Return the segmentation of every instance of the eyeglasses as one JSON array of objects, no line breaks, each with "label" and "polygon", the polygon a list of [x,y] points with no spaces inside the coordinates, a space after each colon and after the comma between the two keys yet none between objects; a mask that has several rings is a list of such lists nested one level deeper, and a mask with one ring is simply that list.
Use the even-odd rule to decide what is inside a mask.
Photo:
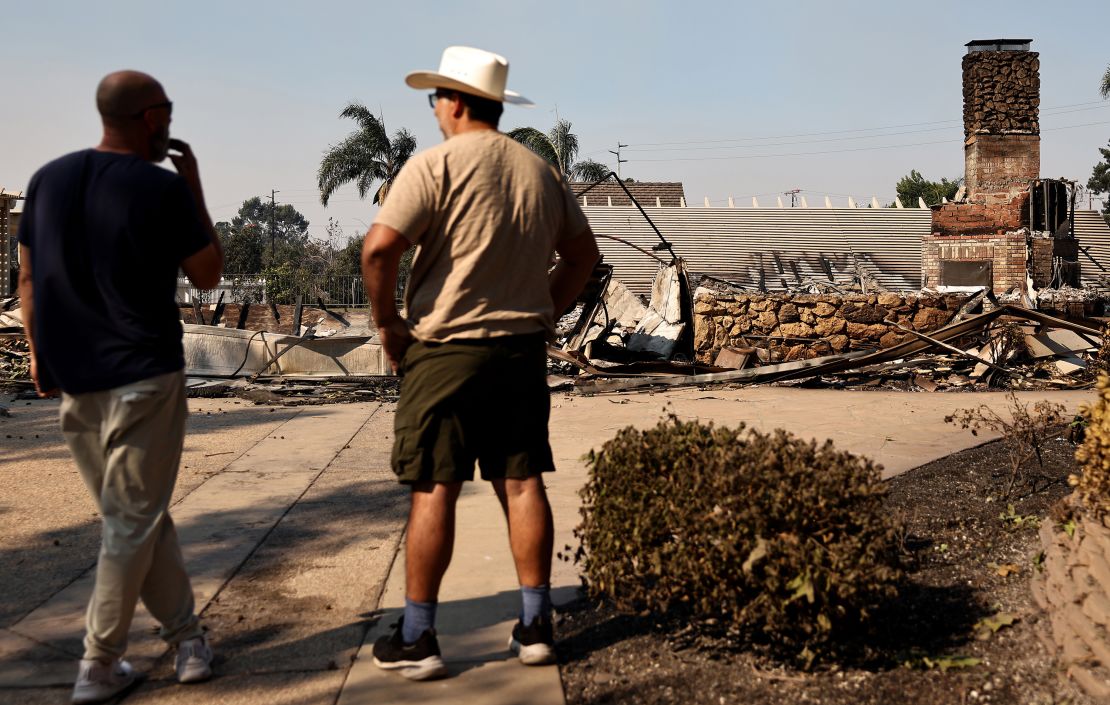
[{"label": "eyeglasses", "polygon": [[148,106],[137,112],[127,116],[125,116],[134,119],[138,119],[143,117],[147,111],[163,108],[166,108],[168,114],[172,114],[173,105],[172,101],[167,101],[158,103]]},{"label": "eyeglasses", "polygon": [[443,89],[440,89],[428,95],[429,106],[434,109],[439,98],[448,97],[455,95],[453,91]]}]

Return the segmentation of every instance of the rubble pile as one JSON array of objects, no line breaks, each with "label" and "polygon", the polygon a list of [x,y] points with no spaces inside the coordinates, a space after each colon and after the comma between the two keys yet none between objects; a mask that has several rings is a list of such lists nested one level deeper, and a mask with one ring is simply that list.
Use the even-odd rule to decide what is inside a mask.
[{"label": "rubble pile", "polygon": [[30,353],[25,339],[21,336],[0,334],[0,383],[30,380]]},{"label": "rubble pile", "polygon": [[234,397],[246,400],[258,405],[303,406],[337,403],[352,403],[373,401],[394,402],[399,398],[400,379],[396,377],[377,377],[303,378],[260,378],[250,382],[245,379],[223,380],[204,378],[189,378],[185,387],[189,398]]}]

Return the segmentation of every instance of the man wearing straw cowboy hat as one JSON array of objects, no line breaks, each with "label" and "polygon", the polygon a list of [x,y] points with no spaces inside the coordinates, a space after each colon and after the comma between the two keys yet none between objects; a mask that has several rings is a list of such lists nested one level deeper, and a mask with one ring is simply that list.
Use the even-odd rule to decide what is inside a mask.
[{"label": "man wearing straw cowboy hat", "polygon": [[[391,635],[380,638],[373,648],[375,664],[417,681],[446,675],[434,628],[438,590],[452,555],[456,501],[464,481],[472,479],[476,460],[483,478],[491,482],[507,518],[510,543],[522,592],[522,610],[509,645],[525,665],[554,662],[549,589],[554,525],[541,474],[555,470],[547,433],[550,401],[546,378],[546,343],[554,329],[554,317],[572,304],[599,258],[596,242],[578,203],[557,170],[497,130],[504,103],[531,105],[530,101],[505,88],[509,62],[494,53],[466,47],[449,47],[443,53],[439,70],[410,73],[405,80],[410,87],[436,91],[428,97],[446,141],[413,157],[401,171],[366,237],[362,253],[362,271],[382,344],[395,370],[404,376],[396,416],[392,465],[401,482],[412,487],[406,549],[406,597],[404,615]],[[415,245],[416,254],[406,294],[407,321],[399,315],[394,300],[398,264],[406,248]],[[557,266],[548,274],[552,250],[560,254]]]}]

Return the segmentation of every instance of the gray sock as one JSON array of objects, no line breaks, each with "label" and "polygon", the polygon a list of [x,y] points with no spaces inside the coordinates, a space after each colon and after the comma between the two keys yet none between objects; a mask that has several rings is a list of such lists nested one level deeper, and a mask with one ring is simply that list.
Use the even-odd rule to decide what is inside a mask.
[{"label": "gray sock", "polygon": [[402,626],[402,638],[405,644],[411,644],[418,640],[425,631],[434,628],[437,604],[436,602],[419,602],[411,601],[406,597],[405,601],[404,618]]},{"label": "gray sock", "polygon": [[521,622],[527,627],[538,617],[549,619],[552,608],[550,598],[550,585],[542,585],[534,587],[521,586],[522,602]]}]

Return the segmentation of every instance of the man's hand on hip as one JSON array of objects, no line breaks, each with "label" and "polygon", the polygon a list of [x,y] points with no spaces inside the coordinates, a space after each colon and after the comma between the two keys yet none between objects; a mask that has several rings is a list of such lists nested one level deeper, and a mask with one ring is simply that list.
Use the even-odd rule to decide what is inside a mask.
[{"label": "man's hand on hip", "polygon": [[406,351],[415,340],[404,319],[397,318],[379,329],[379,334],[383,347],[390,362],[392,369],[395,374],[399,371],[400,365]]}]

